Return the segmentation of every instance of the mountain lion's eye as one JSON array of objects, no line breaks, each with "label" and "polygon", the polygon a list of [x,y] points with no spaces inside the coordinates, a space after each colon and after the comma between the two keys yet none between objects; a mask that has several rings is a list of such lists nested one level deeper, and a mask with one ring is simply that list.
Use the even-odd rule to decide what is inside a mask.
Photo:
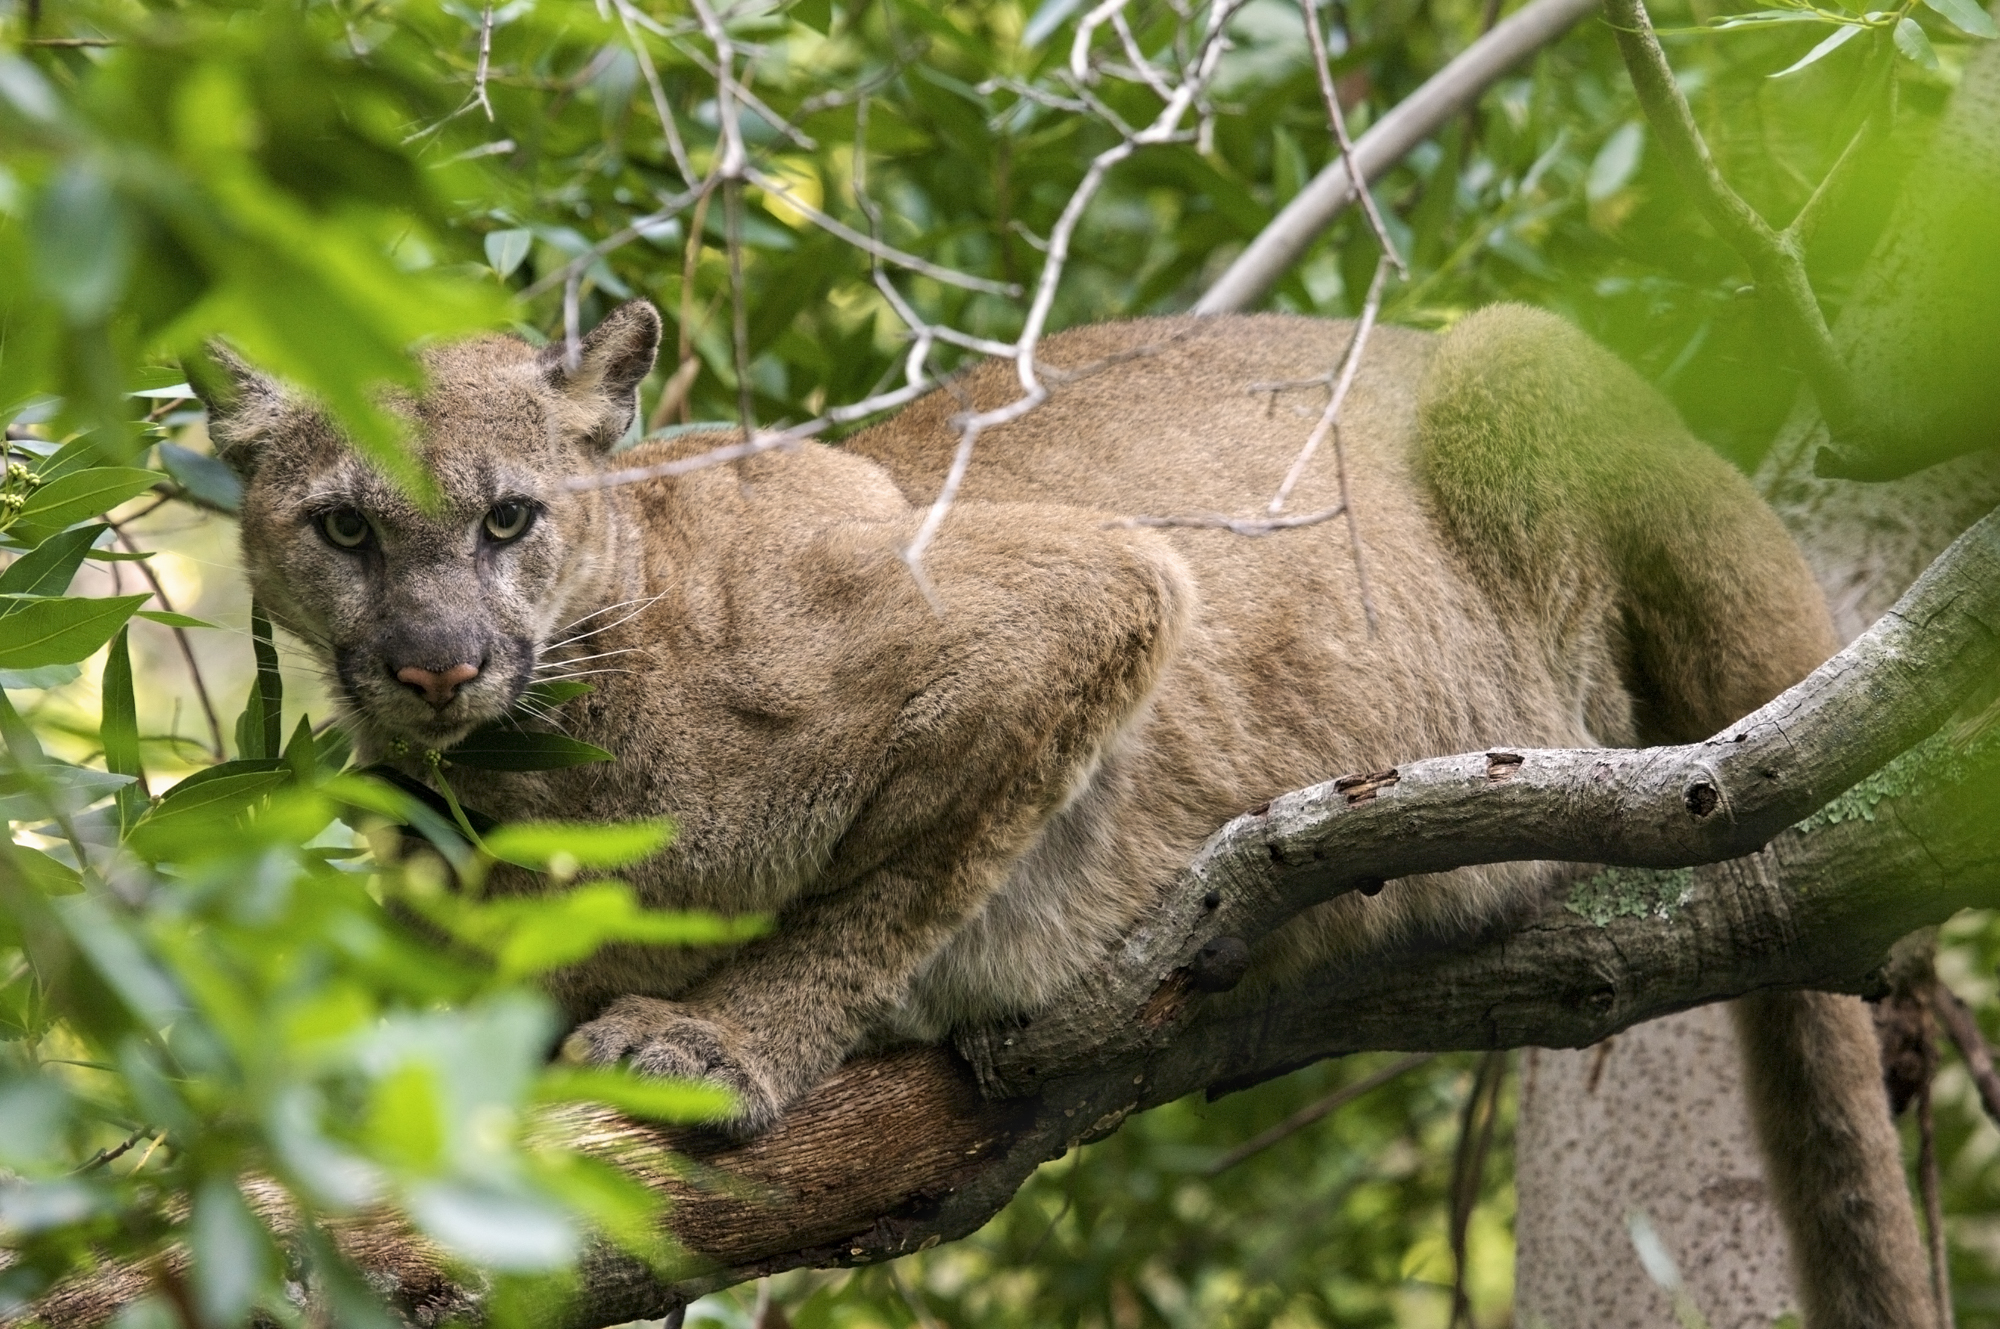
[{"label": "mountain lion's eye", "polygon": [[358,549],[367,543],[371,534],[371,529],[365,517],[353,508],[340,508],[327,513],[320,518],[321,528],[328,540],[342,549]]},{"label": "mountain lion's eye", "polygon": [[495,504],[484,517],[483,527],[488,536],[496,542],[506,542],[517,538],[526,532],[533,520],[534,508],[528,503],[510,500]]}]

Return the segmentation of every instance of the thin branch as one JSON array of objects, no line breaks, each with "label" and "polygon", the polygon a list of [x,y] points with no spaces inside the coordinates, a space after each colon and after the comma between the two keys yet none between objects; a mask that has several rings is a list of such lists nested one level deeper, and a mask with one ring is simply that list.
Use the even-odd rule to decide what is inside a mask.
[{"label": "thin branch", "polygon": [[[1388,112],[1354,143],[1353,162],[1367,181],[1381,176],[1529,54],[1557,39],[1596,5],[1596,0],[1534,0],[1499,24]],[[1337,215],[1357,198],[1346,160],[1330,163],[1266,226],[1193,307],[1197,314],[1230,313],[1251,307],[1296,262]]]},{"label": "thin branch", "polygon": [[1330,70],[1329,59],[1313,0],[1299,0],[1300,12],[1308,38],[1318,83],[1333,131],[1354,192],[1360,203],[1385,257],[1393,263],[1399,275],[1407,280],[1409,274],[1406,263],[1396,248],[1356,159],[1354,145],[1349,135]]},{"label": "thin branch", "polygon": [[1349,1085],[1345,1085],[1307,1106],[1230,1151],[1204,1169],[1204,1175],[1214,1177],[1280,1142],[1402,1075],[1435,1059],[1436,1053],[1421,1053],[1405,1057]]},{"label": "thin branch", "polygon": [[[190,675],[211,733],[213,754],[218,763],[226,758],[226,751],[221,723],[185,629],[173,625],[169,630],[174,636]],[[147,560],[142,558],[134,561],[162,610],[168,613],[177,612]],[[116,538],[130,553],[142,552],[120,523],[112,523]]]},{"label": "thin branch", "polygon": [[2000,1124],[2000,1072],[1996,1072],[1993,1055],[1974,1014],[1954,992],[1940,981],[1933,989],[1933,1007],[1958,1051],[1977,1090],[1985,1112],[1996,1124]]},{"label": "thin branch", "polygon": [[478,60],[474,83],[474,100],[483,111],[489,123],[495,121],[495,113],[488,96],[487,82],[490,65],[491,40],[494,16],[492,5],[488,4],[484,8],[481,27]]},{"label": "thin branch", "polygon": [[1643,0],[1605,0],[1605,9],[1639,101],[1668,160],[1706,219],[1747,264],[1760,291],[1769,296],[1793,343],[1822,414],[1836,438],[1851,436],[1860,423],[1852,386],[1809,281],[1796,234],[1774,230],[1723,178],[1700,134],[1651,25]]},{"label": "thin branch", "polygon": [[753,441],[757,434],[748,340],[748,302],[743,275],[742,212],[742,180],[735,176],[725,176],[723,182],[725,212],[727,257],[729,270],[733,359],[737,381],[738,407],[743,438]]},{"label": "thin branch", "polygon": [[1262,518],[1235,517],[1214,513],[1202,513],[1166,516],[1143,515],[1127,517],[1104,523],[1104,529],[1133,528],[1176,528],[1224,530],[1240,536],[1258,537],[1277,532],[1321,524],[1343,513],[1344,503],[1308,514]]},{"label": "thin branch", "polygon": [[[1379,259],[1364,301],[1363,309],[1334,378],[1328,402],[1269,505],[1268,511],[1273,515],[1279,514],[1318,448],[1336,430],[1339,414],[1359,368],[1366,343],[1378,317],[1392,254],[1386,250]],[[1252,385],[1251,391],[1269,390],[1268,385]]]},{"label": "thin branch", "polygon": [[820,210],[792,191],[787,184],[752,167],[745,167],[745,178],[768,193],[782,198],[787,205],[804,215],[816,225],[874,256],[942,282],[969,290],[1016,298],[1023,293],[1019,284],[999,282],[962,273],[896,249],[841,222]]},{"label": "thin branch", "polygon": [[650,53],[638,31],[635,10],[628,0],[613,0],[627,34],[628,42],[639,64],[672,158],[684,184],[696,188],[698,179]]},{"label": "thin branch", "polygon": [[1930,1264],[1930,1281],[1937,1329],[1954,1329],[1955,1320],[1951,1300],[1948,1253],[1942,1205],[1931,1082],[1927,1077],[1919,1087],[1916,1103],[1919,1139],[1918,1175],[1921,1200],[1925,1214],[1927,1250]]}]

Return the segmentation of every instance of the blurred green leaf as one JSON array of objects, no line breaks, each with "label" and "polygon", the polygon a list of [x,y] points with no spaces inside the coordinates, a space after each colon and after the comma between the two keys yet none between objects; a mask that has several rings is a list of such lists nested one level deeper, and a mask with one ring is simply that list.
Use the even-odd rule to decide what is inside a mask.
[{"label": "blurred green leaf", "polygon": [[1899,51],[1931,72],[1939,72],[1940,66],[1936,53],[1920,25],[1912,17],[1904,16],[1896,24],[1894,31],[1894,42]]},{"label": "blurred green leaf", "polygon": [[673,824],[666,819],[638,822],[596,823],[525,822],[505,824],[484,837],[485,850],[500,860],[542,870],[555,860],[565,859],[577,867],[608,868],[624,866],[652,856],[673,839]]},{"label": "blurred green leaf", "polygon": [[219,625],[199,618],[176,612],[156,610],[139,610],[136,616],[168,627],[213,629],[220,630]]},{"label": "blurred green leaf", "polygon": [[226,464],[217,459],[174,444],[164,442],[158,445],[159,458],[163,469],[196,501],[222,512],[234,514],[239,510],[242,497],[242,482]]},{"label": "blurred green leaf", "polygon": [[725,917],[701,911],[660,911],[641,908],[627,883],[607,881],[587,883],[549,896],[472,901],[455,898],[421,901],[418,907],[462,939],[492,954],[502,973],[510,978],[540,973],[582,960],[609,942],[623,941],[662,945],[712,945],[740,943],[765,933],[770,921],[760,914]]},{"label": "blurred green leaf", "polygon": [[1769,76],[1773,78],[1781,78],[1800,71],[1816,63],[1868,29],[1858,24],[1840,26],[1834,33],[1817,44],[1802,57],[1792,64]]},{"label": "blurred green leaf", "polygon": [[484,240],[484,250],[488,263],[501,278],[509,277],[528,256],[534,237],[532,230],[523,227],[488,233]]},{"label": "blurred green leaf", "polygon": [[710,1083],[643,1076],[618,1067],[582,1067],[559,1065],[544,1070],[536,1086],[536,1100],[544,1103],[591,1102],[606,1105],[634,1117],[673,1123],[700,1123],[725,1120],[736,1107],[734,1096],[725,1088]]},{"label": "blurred green leaf", "polygon": [[1945,18],[1962,31],[1974,37],[1989,39],[2000,37],[2000,28],[1988,14],[1971,0],[1923,0],[1927,6]]}]

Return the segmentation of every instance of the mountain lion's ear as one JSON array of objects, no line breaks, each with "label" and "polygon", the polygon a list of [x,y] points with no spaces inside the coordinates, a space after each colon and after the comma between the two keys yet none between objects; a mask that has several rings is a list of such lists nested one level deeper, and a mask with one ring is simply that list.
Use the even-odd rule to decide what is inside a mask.
[{"label": "mountain lion's ear", "polygon": [[548,383],[577,409],[575,426],[594,446],[607,451],[625,435],[638,409],[637,388],[653,367],[662,331],[662,317],[651,303],[641,298],[617,307],[582,340],[574,367],[566,362],[566,344],[558,339],[538,353]]},{"label": "mountain lion's ear", "polygon": [[272,429],[284,415],[287,402],[285,390],[280,382],[256,369],[219,338],[207,342],[202,353],[187,358],[181,363],[187,379],[208,411],[208,431],[215,454],[246,477],[254,470],[257,452]]}]

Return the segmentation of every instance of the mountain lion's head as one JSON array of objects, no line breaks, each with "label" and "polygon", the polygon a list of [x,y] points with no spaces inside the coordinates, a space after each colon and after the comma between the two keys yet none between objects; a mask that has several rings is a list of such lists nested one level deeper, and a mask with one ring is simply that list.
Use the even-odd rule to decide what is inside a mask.
[{"label": "mountain lion's head", "polygon": [[599,606],[620,572],[608,541],[612,502],[600,489],[568,490],[565,480],[594,470],[634,419],[637,386],[652,367],[662,325],[651,304],[636,301],[617,309],[585,339],[573,368],[560,341],[540,351],[515,338],[497,337],[438,347],[421,355],[427,385],[420,397],[394,396],[387,403],[408,422],[414,447],[436,480],[440,504],[426,511],[348,443],[323,409],[218,348],[234,386],[212,410],[210,428],[218,453],[244,477],[241,545],[255,594],[275,621],[308,644],[327,666],[365,745],[378,748],[399,739],[419,748],[448,747],[477,725],[506,713],[532,680],[538,662],[582,611]]}]

